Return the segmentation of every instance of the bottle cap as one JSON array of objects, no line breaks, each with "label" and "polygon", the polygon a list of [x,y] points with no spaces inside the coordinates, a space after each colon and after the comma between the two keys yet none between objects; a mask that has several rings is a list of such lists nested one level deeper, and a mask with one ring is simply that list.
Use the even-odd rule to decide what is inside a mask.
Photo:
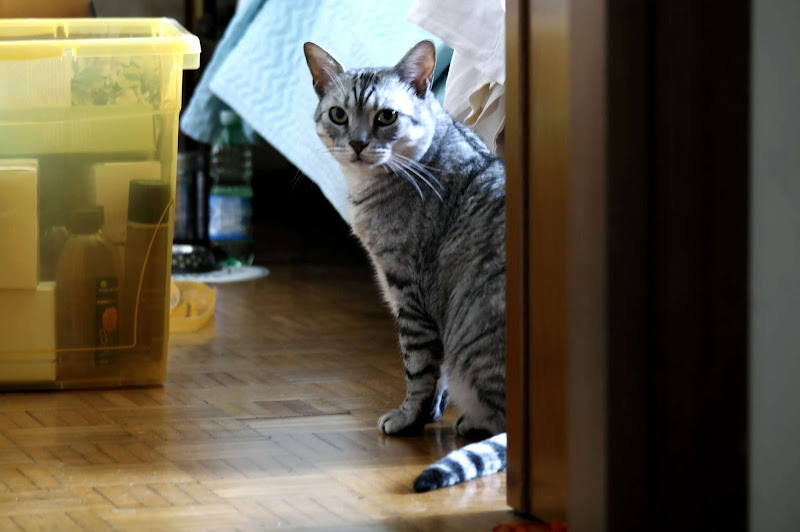
[{"label": "bottle cap", "polygon": [[182,175],[190,175],[201,169],[203,164],[202,153],[198,152],[179,152],[177,155],[177,173],[179,177]]},{"label": "bottle cap", "polygon": [[241,117],[233,111],[229,110],[220,111],[220,121],[223,126],[232,126],[241,123]]},{"label": "bottle cap", "polygon": [[171,196],[171,188],[169,183],[155,180],[131,180],[129,190],[128,221],[145,224],[163,224],[167,224],[168,217],[164,214],[170,202]]},{"label": "bottle cap", "polygon": [[70,211],[67,217],[67,229],[74,234],[92,234],[100,230],[104,222],[104,210],[103,206],[93,206],[91,207],[80,208]]}]

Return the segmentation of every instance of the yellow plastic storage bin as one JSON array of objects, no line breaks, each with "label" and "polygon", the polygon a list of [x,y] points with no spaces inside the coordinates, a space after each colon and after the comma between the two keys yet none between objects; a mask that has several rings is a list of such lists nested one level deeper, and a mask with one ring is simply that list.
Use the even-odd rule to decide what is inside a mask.
[{"label": "yellow plastic storage bin", "polygon": [[100,19],[0,20],[0,389],[136,386],[163,383],[166,371],[172,231],[178,132],[183,70],[199,68],[200,41],[171,19]]}]

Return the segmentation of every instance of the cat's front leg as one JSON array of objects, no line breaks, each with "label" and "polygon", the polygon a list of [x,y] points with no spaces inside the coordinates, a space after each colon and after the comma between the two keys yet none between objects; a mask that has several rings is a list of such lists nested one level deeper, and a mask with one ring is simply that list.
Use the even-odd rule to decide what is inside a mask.
[{"label": "cat's front leg", "polygon": [[443,414],[448,403],[447,378],[442,373],[443,346],[435,323],[412,307],[401,307],[398,313],[399,335],[406,377],[406,396],[400,408],[387,412],[379,421],[379,426],[382,432],[389,435],[406,435],[419,434],[427,423],[438,420]]}]

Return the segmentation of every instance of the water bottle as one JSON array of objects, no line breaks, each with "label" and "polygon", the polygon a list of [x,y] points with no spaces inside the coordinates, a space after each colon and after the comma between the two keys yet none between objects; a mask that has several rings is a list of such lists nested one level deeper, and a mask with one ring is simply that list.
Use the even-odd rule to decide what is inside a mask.
[{"label": "water bottle", "polygon": [[251,265],[254,258],[254,245],[252,219],[252,204],[253,190],[251,185],[252,171],[252,149],[244,134],[240,117],[231,111],[221,111],[220,118],[223,128],[212,145],[209,172],[213,183],[209,192],[209,226],[208,235],[211,247],[218,261],[223,265]]}]

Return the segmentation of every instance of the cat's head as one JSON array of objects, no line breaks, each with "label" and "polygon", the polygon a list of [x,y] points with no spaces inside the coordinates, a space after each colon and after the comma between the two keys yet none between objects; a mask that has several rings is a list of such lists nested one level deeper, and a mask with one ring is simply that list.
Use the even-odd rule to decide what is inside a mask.
[{"label": "cat's head", "polygon": [[320,102],[315,113],[318,134],[327,148],[349,174],[371,174],[406,167],[409,161],[418,161],[430,146],[435,128],[434,106],[435,100],[430,91],[435,64],[435,50],[431,41],[422,41],[412,48],[398,64],[391,68],[346,70],[327,52],[313,43],[305,43],[304,50],[306,58]]}]

